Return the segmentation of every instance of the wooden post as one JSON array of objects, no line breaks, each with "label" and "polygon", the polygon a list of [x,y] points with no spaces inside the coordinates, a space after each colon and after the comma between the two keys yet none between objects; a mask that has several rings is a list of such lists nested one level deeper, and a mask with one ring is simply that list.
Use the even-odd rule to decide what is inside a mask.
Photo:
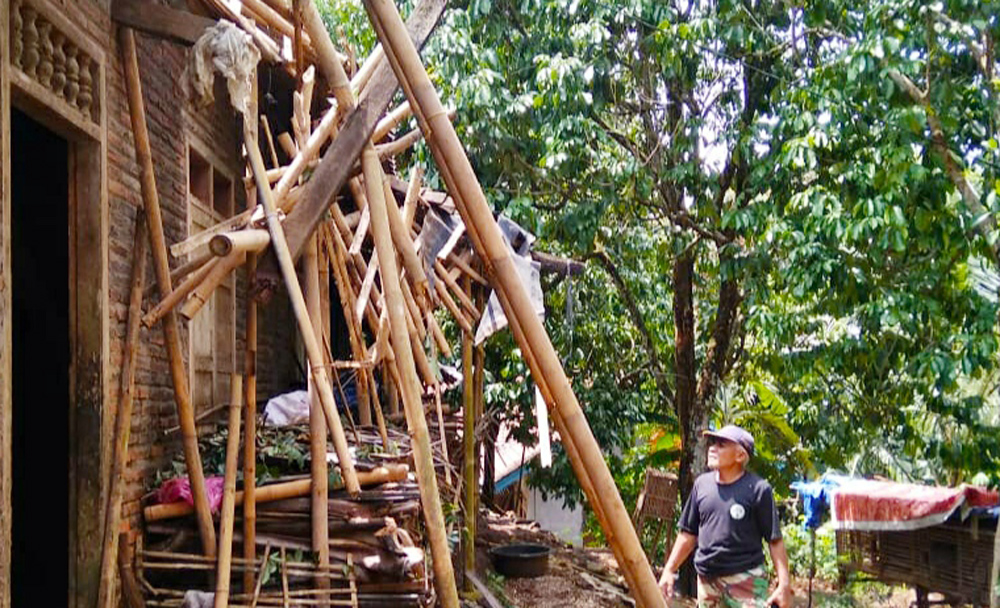
[{"label": "wooden post", "polygon": [[[151,246],[160,294],[165,295],[171,292],[169,264],[161,214],[155,180],[151,150],[144,109],[134,34],[130,28],[120,28],[120,40],[136,156],[141,172],[141,187],[144,205],[148,217]],[[214,557],[216,546],[215,530],[205,489],[204,475],[198,449],[193,407],[189,395],[176,317],[173,313],[169,313],[162,319],[182,437],[184,455],[197,515],[198,525],[203,549],[206,556]]]},{"label": "wooden post", "polygon": [[[317,564],[325,571],[329,566],[328,488],[328,470],[326,458],[327,429],[314,377],[310,373],[310,444],[312,488],[311,498],[312,546],[317,556]],[[321,305],[317,238],[315,234],[307,246],[303,259],[306,288],[307,304],[312,325],[317,333],[316,338],[318,342],[323,343],[322,329],[323,323],[320,315]],[[329,589],[329,579],[324,576],[317,576],[315,583],[318,589]],[[337,373],[335,369],[330,373]]]},{"label": "wooden post", "polygon": [[405,308],[399,283],[400,279],[396,264],[385,198],[380,182],[380,169],[375,151],[369,145],[362,155],[362,167],[366,182],[380,185],[369,189],[369,206],[371,210],[373,239],[379,255],[384,290],[389,317],[391,339],[402,382],[400,388],[407,417],[425,521],[432,554],[435,583],[439,598],[445,608],[458,608],[459,604],[454,573],[448,546],[441,500],[438,489],[426,419],[421,401],[421,387],[418,379],[406,325]]},{"label": "wooden post", "polygon": [[245,143],[257,184],[257,188],[263,202],[272,243],[288,292],[319,393],[326,418],[347,490],[354,497],[361,491],[341,422],[337,413],[336,405],[320,347],[316,340],[294,266],[275,207],[270,187],[267,182],[262,157],[251,133],[245,133]]},{"label": "wooden post", "polygon": [[235,507],[235,490],[239,451],[242,384],[242,376],[232,373],[230,385],[230,396],[223,499],[220,515],[220,528],[216,587],[214,601],[215,608],[224,608],[228,606],[232,557],[232,547]]},{"label": "wooden post", "polygon": [[[474,391],[473,351],[472,334],[462,331],[463,410],[463,438],[464,446],[463,468],[465,496],[464,501],[465,527],[463,540],[464,552],[464,568],[466,573],[475,573],[476,569],[475,544],[478,509],[477,505],[478,489],[476,470],[478,466],[475,432],[477,418]],[[469,593],[474,587],[466,576],[464,588]],[[470,281],[466,276],[464,280],[466,290],[470,288]]]},{"label": "wooden post", "polygon": [[140,321],[147,252],[147,225],[145,212],[139,208],[136,212],[132,267],[132,280],[129,300],[124,358],[121,377],[119,402],[116,415],[114,449],[108,499],[105,516],[98,608],[113,608],[114,584],[117,561],[118,541],[122,500],[133,405],[135,372],[140,329]]},{"label": "wooden post", "polygon": [[628,570],[633,584],[631,590],[639,605],[654,607],[665,606],[665,602],[599,446],[595,440],[554,349],[532,305],[477,179],[452,125],[405,29],[395,5],[387,0],[365,0],[366,7],[390,62],[412,106],[443,176],[467,227],[470,239],[506,298],[505,312],[509,318],[516,317],[523,331],[519,345],[533,354],[530,364],[533,378],[544,380],[552,394],[548,404],[558,411],[564,427],[579,452],[584,472],[577,471],[577,476],[588,475],[607,518],[609,543],[619,543],[623,571]]}]

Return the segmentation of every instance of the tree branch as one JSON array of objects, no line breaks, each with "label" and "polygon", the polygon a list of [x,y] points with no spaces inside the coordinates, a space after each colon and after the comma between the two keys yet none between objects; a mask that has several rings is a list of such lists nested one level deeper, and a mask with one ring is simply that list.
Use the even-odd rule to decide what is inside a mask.
[{"label": "tree branch", "polygon": [[642,338],[643,347],[646,352],[650,371],[659,392],[673,409],[674,405],[674,394],[662,365],[646,321],[631,291],[618,271],[617,267],[605,251],[601,249],[585,256],[585,259],[594,259],[598,261],[612,280],[618,290],[624,304],[629,312],[633,324],[639,332]]}]

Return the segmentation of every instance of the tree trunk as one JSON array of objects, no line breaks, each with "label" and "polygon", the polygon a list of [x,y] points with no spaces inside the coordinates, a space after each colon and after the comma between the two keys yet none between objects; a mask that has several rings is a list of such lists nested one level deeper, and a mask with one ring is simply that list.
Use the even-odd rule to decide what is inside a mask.
[{"label": "tree trunk", "polygon": [[[697,398],[695,346],[695,329],[693,299],[694,251],[688,250],[675,260],[673,273],[674,291],[675,353],[675,375],[676,379],[675,406],[680,426],[682,441],[682,451],[679,474],[679,482],[682,504],[688,499],[696,472],[704,467],[704,450],[700,449],[699,429],[703,427],[707,415],[699,405]],[[689,560],[681,569],[678,591],[690,597],[695,592],[695,576]]]},{"label": "tree trunk", "polygon": [[704,460],[703,455],[699,459],[698,444],[698,433],[704,413],[699,411],[697,395],[695,347],[695,330],[693,298],[694,254],[688,250],[675,261],[673,273],[674,291],[675,353],[675,374],[676,380],[675,405],[682,437],[682,452],[679,476],[679,482],[682,500],[686,500],[690,492],[696,471],[700,470]]}]

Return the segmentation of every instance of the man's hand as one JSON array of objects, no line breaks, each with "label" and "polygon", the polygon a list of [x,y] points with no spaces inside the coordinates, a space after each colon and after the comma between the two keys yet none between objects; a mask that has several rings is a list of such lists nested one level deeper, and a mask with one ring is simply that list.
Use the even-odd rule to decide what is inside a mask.
[{"label": "man's hand", "polygon": [[792,608],[792,594],[791,589],[787,586],[779,584],[778,586],[765,602],[765,606],[769,607],[776,605],[780,608]]},{"label": "man's hand", "polygon": [[665,598],[669,600],[674,596],[674,587],[677,577],[675,573],[664,570],[659,582],[659,586]]}]

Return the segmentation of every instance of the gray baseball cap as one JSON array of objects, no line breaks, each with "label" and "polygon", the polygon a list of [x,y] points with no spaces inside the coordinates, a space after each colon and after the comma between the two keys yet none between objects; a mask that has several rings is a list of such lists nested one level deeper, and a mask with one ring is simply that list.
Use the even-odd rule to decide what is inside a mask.
[{"label": "gray baseball cap", "polygon": [[745,449],[749,456],[753,456],[754,452],[754,440],[752,435],[744,429],[735,425],[728,425],[716,431],[707,430],[703,432],[705,436],[719,438],[731,441],[739,445]]}]

